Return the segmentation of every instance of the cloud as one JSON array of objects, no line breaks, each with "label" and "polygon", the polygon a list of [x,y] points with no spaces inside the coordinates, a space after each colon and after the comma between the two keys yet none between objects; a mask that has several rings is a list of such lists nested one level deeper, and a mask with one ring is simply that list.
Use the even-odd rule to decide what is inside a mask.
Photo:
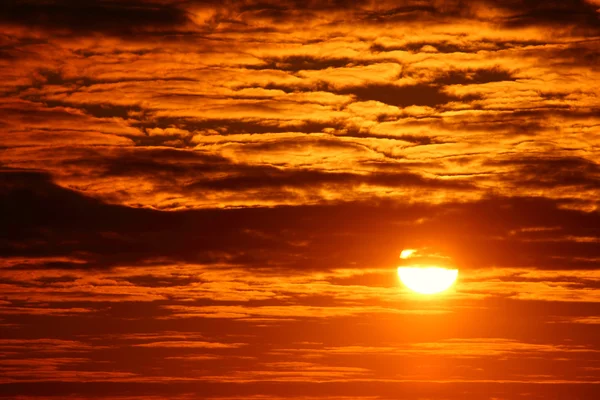
[{"label": "cloud", "polygon": [[353,346],[316,349],[316,352],[350,355],[357,354],[388,354],[424,356],[445,356],[462,358],[485,357],[514,357],[518,358],[537,357],[545,353],[596,353],[593,348],[582,346],[558,346],[550,344],[525,343],[503,338],[474,338],[472,339],[449,339],[433,343],[414,343],[406,345],[399,345],[388,347],[375,347]]},{"label": "cloud", "polygon": [[354,316],[362,314],[375,314],[379,313],[388,314],[439,314],[446,313],[446,310],[398,310],[391,308],[363,306],[364,307],[326,307],[304,306],[287,306],[268,306],[258,307],[236,306],[207,306],[203,307],[181,306],[168,306],[166,307],[171,313],[168,318],[215,318],[238,319],[246,319],[250,321],[276,320],[281,319],[314,318],[318,319],[340,317]]},{"label": "cloud", "polygon": [[[599,138],[598,1],[584,1],[322,1],[72,0],[7,0],[0,5],[0,203],[2,226],[0,237],[0,327],[0,398],[31,400],[35,398],[180,399],[205,398],[268,400],[330,398],[334,399],[597,398],[597,313],[599,281],[598,145]],[[421,297],[402,288],[395,273],[401,249],[418,249],[421,255],[447,255],[461,272],[456,286],[443,296]],[[436,264],[448,259],[430,256]]]},{"label": "cloud", "polygon": [[212,349],[235,348],[245,345],[244,343],[220,343],[214,342],[192,341],[162,341],[160,342],[153,342],[136,344],[133,346],[142,347],[148,347],[171,348],[205,348]]},{"label": "cloud", "polygon": [[10,26],[24,26],[44,29],[56,33],[62,32],[84,34],[100,33],[117,34],[130,34],[138,30],[149,31],[159,28],[173,28],[189,22],[186,12],[172,4],[157,2],[131,1],[120,2],[99,0],[88,1],[84,4],[69,0],[55,0],[48,2],[34,1],[19,1],[7,0],[0,9],[2,17],[0,23]]},{"label": "cloud", "polygon": [[600,22],[598,18],[596,7],[586,1],[579,0],[566,4],[558,2],[550,2],[550,3],[534,0],[529,1],[510,1],[498,5],[500,9],[508,12],[505,18],[505,25],[511,27],[520,27],[532,24],[548,25],[556,27],[562,24],[579,29],[588,29],[596,32],[600,26]]},{"label": "cloud", "polygon": [[593,161],[584,158],[572,157],[534,157],[489,161],[488,164],[492,166],[508,166],[513,167],[514,173],[521,176],[510,179],[514,181],[527,182],[529,187],[565,187],[578,188],[579,190],[594,189],[600,189],[600,165]]},{"label": "cloud", "polygon": [[427,85],[409,86],[379,85],[369,85],[360,87],[348,88],[339,92],[345,94],[354,94],[360,101],[373,100],[379,101],[386,104],[403,107],[414,105],[433,107],[447,103],[454,99],[436,87]]},{"label": "cloud", "polygon": [[[402,241],[409,241],[419,247],[434,247],[452,257],[463,268],[486,265],[531,267],[561,269],[564,259],[570,258],[571,268],[594,268],[595,261],[600,255],[595,242],[598,213],[565,209],[562,202],[537,198],[495,198],[465,203],[444,203],[437,205],[417,203],[403,205],[388,201],[375,204],[360,202],[336,203],[328,205],[228,210],[222,209],[167,212],[110,205],[51,184],[46,175],[20,171],[5,171],[4,176],[3,209],[11,210],[6,219],[10,235],[5,237],[2,246],[6,257],[69,257],[64,261],[44,263],[37,266],[23,263],[12,268],[53,268],[66,269],[99,268],[136,263],[186,262],[195,263],[224,263],[249,266],[322,269],[355,265],[395,265]],[[562,227],[550,232],[548,240],[532,240],[510,232],[531,227]],[[409,233],[397,230],[403,224],[413,225]],[[375,236],[370,233],[375,225],[381,234]],[[297,177],[322,179],[319,174]],[[428,185],[427,181],[416,180],[415,184]],[[558,242],[556,238],[575,238]],[[280,184],[277,180],[264,185]],[[281,184],[289,183],[286,177]]]}]

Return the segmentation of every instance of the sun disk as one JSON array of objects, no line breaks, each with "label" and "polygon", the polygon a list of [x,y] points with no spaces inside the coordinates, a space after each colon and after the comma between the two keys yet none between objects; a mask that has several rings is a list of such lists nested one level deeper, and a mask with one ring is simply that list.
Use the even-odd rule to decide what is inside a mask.
[{"label": "sun disk", "polygon": [[398,267],[398,276],[403,284],[410,289],[418,293],[425,294],[434,294],[446,290],[454,284],[458,276],[458,270],[438,267]]}]

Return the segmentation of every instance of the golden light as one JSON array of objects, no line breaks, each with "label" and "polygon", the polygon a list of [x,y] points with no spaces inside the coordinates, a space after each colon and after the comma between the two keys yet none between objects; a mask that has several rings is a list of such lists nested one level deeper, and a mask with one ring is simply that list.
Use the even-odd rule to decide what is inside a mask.
[{"label": "golden light", "polygon": [[398,276],[403,284],[410,289],[418,293],[425,294],[435,294],[446,290],[454,284],[458,276],[458,270],[438,267],[398,267]]},{"label": "golden light", "polygon": [[406,259],[411,257],[416,251],[415,249],[403,249],[400,255],[401,260],[402,259]]}]

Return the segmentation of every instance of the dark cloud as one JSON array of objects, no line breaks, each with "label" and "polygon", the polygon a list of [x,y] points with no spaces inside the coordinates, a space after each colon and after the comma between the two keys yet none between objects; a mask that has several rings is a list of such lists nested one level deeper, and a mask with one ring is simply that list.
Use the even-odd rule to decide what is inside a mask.
[{"label": "dark cloud", "polygon": [[343,136],[384,139],[397,140],[413,143],[417,145],[422,145],[439,144],[446,143],[450,142],[446,139],[439,138],[434,136],[420,135],[407,135],[403,134],[399,135],[384,134],[374,133],[355,133],[351,132]]},{"label": "dark cloud", "polygon": [[568,26],[581,30],[591,30],[597,32],[600,27],[600,19],[597,10],[598,6],[584,0],[576,0],[567,2],[556,0],[549,1],[541,0],[510,0],[512,1],[490,2],[495,6],[505,10],[510,11],[512,15],[508,16],[504,21],[505,25],[511,27],[525,27],[535,25],[546,25],[558,28]]},{"label": "dark cloud", "polygon": [[0,24],[45,29],[56,32],[87,34],[94,33],[130,34],[139,31],[171,28],[185,24],[189,21],[185,11],[176,7],[175,3],[170,4],[161,2],[128,0],[124,1],[102,0],[94,0],[83,2],[72,0],[53,0],[49,1],[31,0],[5,0],[0,7]]},{"label": "dark cloud", "polygon": [[186,276],[176,277],[178,276],[164,277],[158,277],[150,275],[138,275],[134,276],[130,276],[122,279],[136,286],[143,287],[158,287],[181,286],[186,286],[192,283],[196,283],[204,281],[202,279]]},{"label": "dark cloud", "polygon": [[568,67],[585,67],[590,68],[595,71],[599,70],[600,60],[600,53],[598,50],[600,43],[596,38],[589,41],[572,44],[568,46],[564,46],[560,48],[550,49],[534,52],[536,51],[530,51],[529,53],[554,65]]},{"label": "dark cloud", "polygon": [[370,83],[360,86],[353,86],[337,88],[324,82],[320,82],[314,87],[309,87],[293,86],[277,84],[268,84],[264,86],[267,89],[275,89],[282,90],[288,93],[298,92],[319,91],[326,91],[337,94],[350,95],[355,96],[358,101],[367,101],[372,100],[399,107],[405,107],[416,105],[435,107],[445,104],[451,101],[471,100],[476,98],[476,96],[468,96],[465,98],[458,98],[445,93],[441,86],[431,84],[424,84],[401,86],[390,83]]},{"label": "dark cloud", "polygon": [[93,171],[103,177],[139,177],[146,176],[153,177],[158,180],[165,179],[170,179],[183,176],[192,176],[209,172],[230,172],[236,170],[235,164],[223,156],[192,151],[185,151],[168,148],[157,148],[136,151],[131,149],[123,150],[112,156],[96,151],[83,151],[77,159],[64,162],[65,167],[76,166]]},{"label": "dark cloud", "polygon": [[374,100],[387,104],[400,107],[406,107],[414,105],[436,107],[447,103],[451,101],[467,100],[473,98],[460,98],[454,97],[446,93],[440,87],[426,84],[409,86],[399,86],[391,84],[369,84],[364,86],[350,87],[337,90],[337,93],[344,94],[350,94],[356,96],[357,100],[363,101]]},{"label": "dark cloud", "polygon": [[501,39],[493,40],[475,40],[467,42],[460,41],[458,36],[456,43],[447,40],[437,41],[412,41],[402,45],[386,45],[379,43],[375,43],[369,48],[375,53],[395,51],[400,50],[415,53],[420,53],[424,48],[428,48],[432,51],[443,53],[476,53],[480,51],[485,51],[492,52],[502,50],[523,48],[528,47],[543,46],[549,43],[545,41],[533,40],[523,40],[505,41]]},{"label": "dark cloud", "polygon": [[549,157],[528,158],[516,158],[505,160],[491,160],[486,162],[487,165],[494,166],[506,166],[514,168],[514,173],[506,177],[508,181],[526,185],[533,188],[544,188],[567,187],[580,190],[593,189],[595,190],[600,189],[600,165],[592,161],[583,158],[571,157]]},{"label": "dark cloud", "polygon": [[[73,77],[66,75],[64,71],[59,68],[53,69],[42,68],[32,72],[32,82],[30,87],[35,88],[41,88],[47,85],[59,85],[68,88],[68,92],[75,92],[95,85],[99,85],[115,83],[127,83],[162,82],[195,82],[195,79],[187,77],[172,77],[158,76],[154,77],[134,76],[126,76],[110,79],[100,79],[96,77],[83,75]],[[50,100],[44,102],[49,106],[77,106],[80,104],[64,101]],[[39,95],[25,94],[23,98],[33,101],[44,101],[43,97]],[[129,51],[125,54],[134,54],[141,55],[147,53],[147,51]],[[118,55],[122,52],[114,51],[111,55]],[[85,57],[93,56],[93,54],[81,54]],[[74,51],[74,55],[78,55],[79,51]],[[89,104],[90,108],[95,104]],[[85,103],[81,106],[89,105]],[[101,54],[106,56],[108,54]]]},{"label": "dark cloud", "polygon": [[336,172],[327,172],[312,170],[285,170],[273,167],[250,167],[236,176],[216,179],[207,179],[194,182],[187,186],[188,190],[210,189],[215,190],[235,190],[281,188],[287,188],[291,189],[304,188],[322,189],[331,186],[343,190],[366,184],[400,189],[405,188],[438,188],[471,189],[471,184],[464,182],[445,182],[441,180],[424,178],[414,173],[403,172],[393,173],[360,174]]},{"label": "dark cloud", "polygon": [[321,57],[317,57],[306,55],[294,55],[282,57],[270,57],[263,59],[264,64],[254,65],[248,65],[244,67],[248,69],[266,70],[270,69],[274,70],[295,72],[304,71],[325,70],[331,68],[349,68],[359,66],[365,66],[385,62],[398,62],[393,58],[388,59],[366,60],[356,59],[349,57],[337,57],[333,56]]},{"label": "dark cloud", "polygon": [[539,383],[490,381],[482,382],[371,382],[367,380],[363,382],[326,382],[315,383],[303,382],[269,382],[247,383],[205,382],[174,382],[168,385],[163,383],[115,382],[92,382],[88,383],[74,382],[34,382],[2,384],[2,396],[9,398],[20,395],[41,396],[50,392],[58,396],[66,396],[73,394],[89,399],[117,397],[133,393],[140,398],[147,396],[161,396],[178,400],[175,396],[180,395],[185,400],[189,399],[190,393],[201,393],[208,398],[219,398],[228,399],[272,396],[276,398],[288,398],[290,392],[296,395],[309,397],[322,396],[345,396],[357,399],[373,397],[374,393],[383,400],[407,400],[418,398],[459,400],[467,396],[478,398],[488,396],[503,396],[518,400],[524,399],[568,398],[573,396],[583,399],[593,399],[598,392],[598,384],[591,383]]},{"label": "dark cloud", "polygon": [[440,74],[440,76],[435,78],[434,83],[442,85],[453,85],[460,84],[458,85],[473,84],[483,84],[492,82],[515,81],[516,79],[510,72],[497,68],[492,68],[488,69],[483,69],[460,71],[462,70],[452,70]]},{"label": "dark cloud", "polygon": [[[451,96],[443,91],[443,86],[448,85],[483,84],[492,82],[515,81],[515,76],[510,72],[497,67],[485,69],[461,70],[453,69],[439,73],[434,79],[427,83],[416,85],[401,86],[390,84],[369,84],[338,89],[324,82],[317,83],[315,87],[293,86],[269,83],[263,86],[266,89],[282,90],[287,93],[302,92],[318,90],[341,94],[355,95],[358,100],[374,100],[401,107],[413,105],[422,105],[434,107],[451,101],[472,100],[479,97],[471,95],[460,98]],[[306,56],[290,57],[279,62],[274,62],[265,66],[258,66],[253,68],[273,68],[285,70],[290,69],[294,71],[314,69],[318,70],[356,65],[348,59],[318,59]],[[365,61],[359,64],[370,64]]]},{"label": "dark cloud", "polygon": [[245,66],[249,69],[270,69],[297,72],[304,70],[323,70],[329,68],[336,68],[359,65],[368,65],[372,63],[368,62],[358,62],[350,58],[317,58],[309,56],[298,56],[292,56],[277,58],[268,58],[264,60],[265,63],[261,65],[255,65]]},{"label": "dark cloud", "polygon": [[[570,267],[594,268],[600,255],[597,243],[568,240],[527,241],[509,233],[524,227],[562,227],[555,237],[576,236],[599,237],[600,216],[596,213],[562,209],[556,201],[537,198],[493,199],[462,204],[412,205],[383,201],[378,204],[352,203],[331,205],[222,210],[208,210],[165,212],[108,205],[54,185],[44,175],[13,171],[3,173],[2,209],[6,211],[5,224],[8,228],[2,235],[2,251],[6,256],[35,257],[63,256],[83,258],[88,264],[64,263],[44,266],[44,268],[84,268],[139,263],[151,263],[155,260],[208,263],[223,262],[252,266],[283,268],[324,268],[357,265],[395,265],[399,248],[409,242],[442,248],[453,254],[464,267],[477,265],[532,266],[543,268],[564,268],[563,259],[571,257]],[[223,182],[219,187],[252,183],[253,179]],[[284,181],[315,178],[310,174],[297,177],[285,176]],[[383,175],[379,180],[390,179],[397,183],[398,175]],[[311,243],[306,247],[295,247],[298,242]],[[421,217],[425,222],[415,224]]]},{"label": "dark cloud", "polygon": [[[166,117],[153,117],[146,120],[132,122],[132,126],[147,130],[157,128],[163,129],[172,128],[176,128],[192,132],[212,131],[224,136],[235,134],[243,134],[280,133],[288,132],[309,133],[317,133],[322,132],[327,128],[332,128],[339,131],[345,129],[352,130],[352,126],[349,122],[343,121],[322,121],[300,120],[285,124],[279,120],[263,118],[233,119],[216,118],[210,119]],[[162,138],[144,137],[146,138],[132,138],[140,142],[140,144],[151,145],[153,140],[158,141]]]},{"label": "dark cloud", "polygon": [[[335,1],[321,2],[288,0],[284,1],[259,1],[241,2],[192,1],[188,2],[144,0],[94,0],[83,3],[73,0],[54,0],[50,1],[32,0],[6,0],[0,8],[0,23],[7,25],[39,28],[55,32],[72,32],[81,34],[102,33],[126,36],[134,33],[158,31],[174,33],[178,30],[193,27],[190,16],[196,6],[215,9],[215,14],[206,25],[214,28],[220,24],[229,24],[229,30],[234,31],[242,25],[247,25],[245,29],[252,29],[253,22],[267,20],[274,24],[283,24],[333,12],[343,12],[369,24],[412,22],[416,20],[436,22],[455,22],[465,18],[480,19],[478,7],[499,8],[509,13],[509,17],[501,18],[499,22],[508,27],[521,27],[535,25],[559,27],[566,25],[575,28],[597,31],[599,24],[595,6],[583,0],[569,2],[532,0],[513,0],[504,2],[488,1],[469,2],[461,1],[431,1],[425,2],[408,0],[373,8],[370,1]],[[332,18],[331,24],[343,23],[343,17]],[[453,44],[445,48],[441,46],[441,51],[454,51]],[[274,31],[265,26],[261,26],[262,31]]]},{"label": "dark cloud", "polygon": [[[320,190],[341,191],[351,191],[367,185],[384,190],[447,190],[474,191],[476,186],[466,179],[447,180],[424,176],[398,163],[394,169],[357,172],[315,169],[305,166],[294,166],[259,164],[231,160],[219,155],[194,151],[155,148],[157,149],[125,149],[108,154],[101,151],[80,151],[71,155],[71,159],[62,163],[65,168],[89,171],[87,178],[99,179],[126,178],[133,180],[142,179],[154,186],[155,190],[164,189],[196,198],[229,192],[238,197],[248,196],[265,201],[279,199],[298,200]],[[333,152],[370,152],[369,148],[356,143],[340,141],[336,138],[310,138],[300,137],[274,141],[256,142],[230,142],[236,154],[252,153],[265,155],[285,152],[291,156],[305,157],[315,150]]]},{"label": "dark cloud", "polygon": [[49,108],[68,108],[79,109],[83,111],[87,114],[97,118],[121,118],[126,119],[131,117],[133,112],[137,114],[144,112],[142,108],[138,106],[123,106],[106,103],[93,104],[77,104],[55,101],[44,101],[45,106]]}]

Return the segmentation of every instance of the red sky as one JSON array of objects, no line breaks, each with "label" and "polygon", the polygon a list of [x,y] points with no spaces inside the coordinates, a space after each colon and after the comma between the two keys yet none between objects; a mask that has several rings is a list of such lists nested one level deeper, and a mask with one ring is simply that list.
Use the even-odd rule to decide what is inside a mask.
[{"label": "red sky", "polygon": [[[63,399],[439,400],[600,399],[600,1],[476,0],[323,1],[77,0],[3,0],[0,11],[0,398],[24,400]],[[412,261],[398,258],[402,249],[418,249],[437,262],[460,270],[458,282],[448,291],[431,297],[413,293],[399,282],[395,269]]]}]

